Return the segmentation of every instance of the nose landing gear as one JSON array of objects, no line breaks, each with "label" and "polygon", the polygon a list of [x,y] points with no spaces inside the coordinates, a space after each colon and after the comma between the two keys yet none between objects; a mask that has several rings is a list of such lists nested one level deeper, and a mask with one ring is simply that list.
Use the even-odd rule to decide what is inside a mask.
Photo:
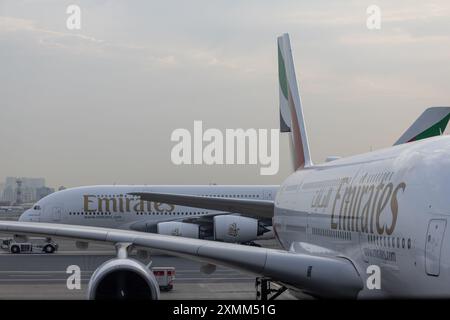
[{"label": "nose landing gear", "polygon": [[260,300],[264,301],[269,300],[274,300],[287,290],[286,286],[281,286],[277,289],[271,288],[273,287],[270,285],[274,283],[268,278],[261,277],[257,277],[255,281],[256,295],[256,300]]}]

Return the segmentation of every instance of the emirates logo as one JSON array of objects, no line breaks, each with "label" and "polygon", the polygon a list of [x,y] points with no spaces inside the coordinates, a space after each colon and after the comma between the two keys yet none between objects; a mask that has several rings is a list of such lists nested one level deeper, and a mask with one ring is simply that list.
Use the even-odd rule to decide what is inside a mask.
[{"label": "emirates logo", "polygon": [[239,231],[240,229],[238,228],[236,223],[233,223],[229,225],[228,231],[228,235],[233,237],[237,237],[239,235]]}]

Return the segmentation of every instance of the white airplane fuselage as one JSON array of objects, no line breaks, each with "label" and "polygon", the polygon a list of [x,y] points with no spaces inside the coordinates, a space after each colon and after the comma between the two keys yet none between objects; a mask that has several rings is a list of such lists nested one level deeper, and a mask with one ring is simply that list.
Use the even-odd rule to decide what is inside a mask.
[{"label": "white airplane fuselage", "polygon": [[364,290],[360,296],[382,295],[403,296],[450,296],[450,233],[446,229],[450,215],[450,137],[444,136],[388,148],[365,154],[349,157],[297,171],[285,180],[276,196],[273,224],[275,234],[284,248],[293,252],[318,255],[342,256],[351,260],[363,278],[367,279],[367,268],[371,265],[379,266],[381,273],[381,290]]},{"label": "white airplane fuselage", "polygon": [[135,192],[156,192],[167,193],[172,192],[216,197],[273,200],[279,185],[260,186],[250,185],[183,185],[177,186],[169,185],[165,186],[159,185],[100,185],[71,188],[51,194],[38,201],[35,205],[21,216],[20,221],[29,221],[59,223],[123,229],[127,229],[132,225],[141,222],[150,225],[162,222],[212,215],[217,215],[216,211],[144,201],[128,194]]},{"label": "white airplane fuselage", "polygon": [[[447,228],[450,213],[450,137],[442,136],[388,148],[360,155],[344,158],[296,171],[279,186],[164,186],[97,186],[68,189],[48,196],[38,202],[40,210],[28,210],[27,221],[50,222],[127,229],[131,224],[142,221],[155,223],[217,213],[211,210],[200,209],[141,201],[124,195],[133,192],[155,192],[257,199],[273,199],[276,192],[273,224],[275,235],[282,246],[291,252],[304,254],[345,257],[351,261],[365,281],[368,276],[368,266],[377,265],[381,272],[381,290],[364,288],[359,296],[432,297],[450,296],[450,235]],[[32,218],[36,211],[40,211],[36,219]],[[109,203],[109,212],[104,206]]]}]

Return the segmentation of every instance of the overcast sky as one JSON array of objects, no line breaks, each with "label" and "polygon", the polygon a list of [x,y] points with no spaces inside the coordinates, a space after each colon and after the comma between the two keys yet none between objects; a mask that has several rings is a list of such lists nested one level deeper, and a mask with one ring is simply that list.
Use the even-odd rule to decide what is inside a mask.
[{"label": "overcast sky", "polygon": [[[73,186],[95,184],[187,184],[219,183],[254,184],[279,183],[289,174],[290,159],[286,135],[281,138],[279,174],[272,176],[260,176],[258,166],[174,166],[169,157],[174,143],[170,141],[170,133],[177,128],[193,129],[193,120],[203,120],[204,128],[278,128],[278,98],[276,36],[286,32],[290,34],[313,159],[320,163],[329,155],[351,155],[391,145],[426,107],[434,105],[450,105],[450,4],[448,0],[368,1],[222,1],[200,0],[196,1],[28,0],[0,0],[0,182],[7,176],[45,177],[50,186]],[[71,31],[66,28],[66,7],[75,3],[81,7],[81,30]],[[381,30],[368,30],[366,8],[372,4],[378,5],[382,11]]]}]

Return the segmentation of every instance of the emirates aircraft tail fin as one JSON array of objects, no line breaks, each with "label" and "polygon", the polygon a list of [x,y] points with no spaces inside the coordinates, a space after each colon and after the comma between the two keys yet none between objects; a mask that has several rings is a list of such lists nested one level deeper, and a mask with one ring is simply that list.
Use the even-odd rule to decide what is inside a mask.
[{"label": "emirates aircraft tail fin", "polygon": [[431,107],[426,109],[395,143],[394,145],[397,145],[441,135],[442,135],[447,125],[450,118],[450,107]]},{"label": "emirates aircraft tail fin", "polygon": [[289,36],[288,34],[284,34],[278,38],[278,63],[279,85],[280,113],[280,132],[291,132],[295,169],[311,166],[312,164],[303,112],[296,78],[294,65]]}]

